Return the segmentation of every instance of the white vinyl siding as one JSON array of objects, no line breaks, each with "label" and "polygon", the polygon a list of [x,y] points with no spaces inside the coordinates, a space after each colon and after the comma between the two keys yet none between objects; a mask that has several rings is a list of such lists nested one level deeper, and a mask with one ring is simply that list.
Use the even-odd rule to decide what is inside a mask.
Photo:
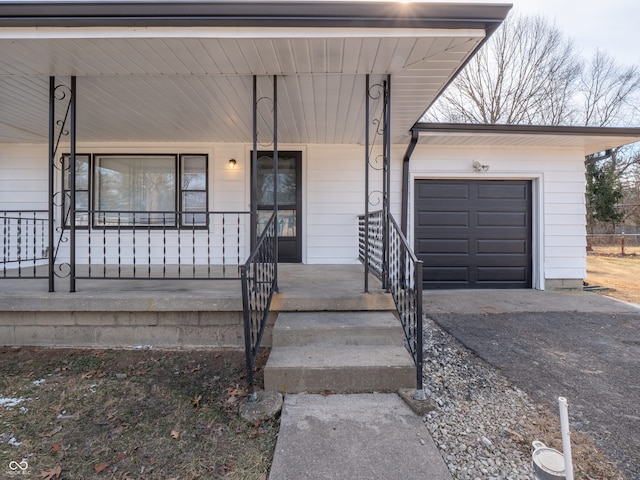
[{"label": "white vinyl siding", "polygon": [[[580,279],[586,276],[584,177],[583,154],[578,147],[472,147],[418,145],[411,159],[409,222],[409,242],[413,243],[413,183],[416,178],[529,179],[533,180],[534,283],[536,274],[543,279]],[[303,234],[303,262],[311,264],[344,264],[358,262],[357,216],[364,213],[364,145],[279,145],[279,150],[301,150],[303,158],[302,182]],[[123,144],[78,144],[78,152],[93,151],[103,153],[196,153],[209,155],[209,211],[250,211],[250,144],[155,143],[143,145]],[[48,209],[47,145],[4,145],[0,147],[0,209]],[[399,224],[401,208],[402,159],[407,146],[399,145],[392,148],[392,180],[391,211]],[[242,257],[247,253],[250,239],[248,218],[243,218],[233,227],[240,230],[243,242],[240,248]],[[371,190],[381,190],[381,172],[371,170]],[[491,167],[488,172],[474,173],[472,163],[476,160]],[[231,158],[237,161],[234,170],[228,167]],[[211,243],[220,241],[220,233],[216,233]],[[218,263],[222,259],[218,254],[214,259]],[[537,281],[537,286],[544,286],[544,281]],[[380,206],[370,206],[372,212]]]},{"label": "white vinyl siding", "polygon": [[[475,147],[417,145],[411,161],[411,175],[410,188],[413,189],[413,179],[427,178],[508,179],[529,179],[533,180],[533,242],[534,286],[543,287],[543,279],[583,279],[586,275],[586,236],[584,156],[582,150],[577,148],[475,146]],[[474,172],[472,165],[474,161],[489,165],[489,171],[481,173]],[[409,207],[411,237],[413,226],[413,206]],[[409,198],[412,203],[413,193],[412,189]]]},{"label": "white vinyl siding", "polygon": [[48,198],[48,155],[46,145],[34,145],[0,144],[0,210],[47,210],[49,205]]}]

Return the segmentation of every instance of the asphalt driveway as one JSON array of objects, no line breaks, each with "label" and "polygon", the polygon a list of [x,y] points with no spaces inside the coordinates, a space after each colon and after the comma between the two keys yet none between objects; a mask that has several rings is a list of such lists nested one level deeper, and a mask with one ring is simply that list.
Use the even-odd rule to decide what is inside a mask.
[{"label": "asphalt driveway", "polygon": [[501,370],[508,379],[538,401],[557,405],[557,397],[564,396],[569,400],[571,427],[588,433],[608,454],[612,460],[618,462],[629,479],[640,479],[640,309],[593,293],[563,293],[528,291],[450,291],[425,293],[426,313],[449,333],[483,359]]}]

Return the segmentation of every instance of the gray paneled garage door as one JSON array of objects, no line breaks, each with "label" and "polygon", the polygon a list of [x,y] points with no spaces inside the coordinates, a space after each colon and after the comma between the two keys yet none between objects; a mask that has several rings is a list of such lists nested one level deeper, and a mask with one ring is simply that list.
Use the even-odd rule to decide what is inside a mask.
[{"label": "gray paneled garage door", "polygon": [[423,279],[425,288],[531,288],[531,277],[531,181],[492,181],[416,180],[415,196],[416,254],[424,262]]}]

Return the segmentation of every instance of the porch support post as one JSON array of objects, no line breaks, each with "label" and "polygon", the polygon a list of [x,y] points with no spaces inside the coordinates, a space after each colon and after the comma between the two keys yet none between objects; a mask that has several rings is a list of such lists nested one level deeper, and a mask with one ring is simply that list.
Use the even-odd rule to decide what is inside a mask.
[{"label": "porch support post", "polygon": [[277,75],[273,75],[273,80],[273,155],[274,187],[274,208],[275,218],[274,216],[275,228],[275,284],[274,291],[278,292],[278,239],[279,235],[278,212],[278,161],[279,157],[278,150],[278,98]]},{"label": "porch support post", "polygon": [[258,176],[257,157],[257,85],[257,76],[253,75],[253,116],[252,123],[253,130],[252,135],[253,145],[251,161],[251,220],[250,233],[251,237],[250,244],[250,250],[252,250],[257,240],[257,204],[258,200],[257,195],[257,180]]},{"label": "porch support post", "polygon": [[419,136],[419,132],[413,128],[411,132],[412,136],[404,156],[403,161],[403,172],[401,218],[401,229],[404,236],[408,239],[408,215],[409,193],[409,170],[410,160],[418,140]]},{"label": "porch support post", "polygon": [[55,124],[55,77],[51,76],[49,79],[49,144],[48,178],[49,183],[48,188],[49,199],[48,204],[48,278],[49,292],[55,292],[55,276],[54,271],[55,265],[54,250],[55,246],[54,237],[55,228],[54,221],[55,170]]},{"label": "porch support post", "polygon": [[76,292],[76,287],[75,283],[76,277],[76,187],[76,76],[71,76],[70,121],[70,212],[70,249],[69,253],[70,257],[70,282],[69,284],[70,292]]},{"label": "porch support post", "polygon": [[364,292],[369,293],[369,206],[369,176],[370,154],[369,144],[370,142],[370,128],[369,124],[370,120],[370,97],[369,93],[370,87],[370,77],[367,73],[365,80],[365,97],[366,101],[365,106],[365,193],[364,202],[365,206],[364,213]]},{"label": "porch support post", "polygon": [[389,74],[383,83],[384,87],[383,104],[383,288],[389,290],[389,226],[390,204],[390,130],[390,82],[391,78]]}]

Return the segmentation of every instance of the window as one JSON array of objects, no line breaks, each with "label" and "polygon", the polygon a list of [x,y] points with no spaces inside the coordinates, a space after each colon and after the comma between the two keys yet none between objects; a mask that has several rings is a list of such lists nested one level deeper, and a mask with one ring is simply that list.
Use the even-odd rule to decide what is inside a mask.
[{"label": "window", "polygon": [[181,170],[181,197],[180,199],[182,215],[182,224],[187,226],[196,225],[206,225],[207,218],[207,214],[196,214],[193,212],[206,212],[207,202],[207,160],[206,156],[200,155],[182,155],[180,158]]},{"label": "window", "polygon": [[[99,227],[122,226],[190,227],[207,225],[207,202],[208,194],[207,170],[208,156],[203,154],[100,154],[88,155],[76,155],[76,226],[87,226],[91,217],[93,225]],[[63,161],[65,173],[63,177],[66,203],[68,204],[70,179],[69,156],[64,156]],[[68,205],[65,210],[68,226]]]},{"label": "window", "polygon": [[[88,226],[88,214],[90,207],[90,199],[89,188],[91,180],[90,177],[90,155],[82,154],[76,154],[76,226]],[[70,169],[69,156],[63,156],[63,216],[65,225],[70,225],[69,211],[70,193],[70,177],[71,173]]]}]

